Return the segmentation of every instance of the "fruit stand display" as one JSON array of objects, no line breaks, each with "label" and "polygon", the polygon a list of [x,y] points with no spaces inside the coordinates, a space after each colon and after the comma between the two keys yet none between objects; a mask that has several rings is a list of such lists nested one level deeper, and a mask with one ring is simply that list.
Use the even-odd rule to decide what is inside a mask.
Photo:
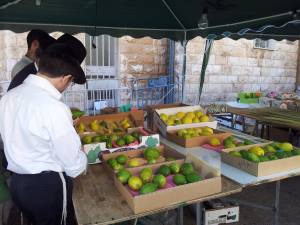
[{"label": "fruit stand display", "polygon": [[246,146],[241,147],[235,150],[226,149],[221,152],[221,157],[222,161],[230,165],[256,176],[265,176],[273,174],[287,171],[300,168],[300,149],[294,147],[289,143],[281,143],[276,142],[270,143],[258,144],[254,146],[250,147]]},{"label": "fruit stand display", "polygon": [[152,165],[142,168],[121,169],[114,177],[116,186],[134,212],[135,213],[140,213],[172,205],[178,202],[182,202],[195,199],[203,196],[207,196],[221,191],[221,179],[220,172],[214,168],[211,167],[201,160],[192,155],[187,155],[186,159],[175,162],[167,162],[162,165]]},{"label": "fruit stand display", "polygon": [[262,95],[262,93],[258,92],[242,92],[244,93],[239,93],[238,96],[238,102],[241,103],[252,104],[259,103],[259,99]]},{"label": "fruit stand display", "polygon": [[166,136],[168,131],[175,130],[191,128],[200,127],[206,127],[206,126],[211,128],[216,129],[217,125],[217,121],[214,120],[210,115],[206,115],[204,111],[201,106],[186,106],[184,107],[179,107],[163,109],[156,109],[154,116],[154,122],[163,136]]},{"label": "fruit stand display", "polygon": [[106,167],[110,170],[116,172],[124,168],[139,168],[144,167],[148,165],[159,164],[163,164],[163,163],[172,161],[175,162],[181,160],[185,158],[185,156],[170,148],[169,148],[162,145],[157,147],[148,147],[141,149],[124,152],[120,152],[107,154],[102,154],[102,158]]},{"label": "fruit stand display", "polygon": [[139,110],[134,112],[126,113],[120,113],[108,115],[81,117],[76,129],[81,139],[83,145],[83,149],[87,155],[89,163],[96,163],[100,162],[99,157],[99,153],[107,151],[108,152],[123,151],[139,148],[143,146],[155,146],[159,145],[159,135],[146,130],[142,127],[137,127],[143,120],[143,114]]}]

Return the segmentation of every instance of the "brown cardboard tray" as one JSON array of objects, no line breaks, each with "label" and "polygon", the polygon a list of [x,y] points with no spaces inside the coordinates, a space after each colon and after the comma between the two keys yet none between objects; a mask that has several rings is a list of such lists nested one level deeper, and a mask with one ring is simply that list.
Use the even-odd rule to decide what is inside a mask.
[{"label": "brown cardboard tray", "polygon": [[[140,195],[133,197],[127,188],[123,184],[119,182],[115,175],[114,179],[116,187],[123,196],[135,214],[141,213],[149,211],[155,210],[177,204],[185,203],[187,201],[196,200],[217,193],[221,192],[221,179],[220,172],[214,168],[208,165],[203,161],[190,154],[188,154],[185,161],[187,162],[191,162],[202,177],[207,179],[197,182],[165,189],[159,190],[155,192],[143,195]],[[142,169],[140,168],[129,169],[133,174],[137,173]],[[159,168],[159,164],[150,166],[154,172]],[[183,160],[179,163],[182,164]]]}]

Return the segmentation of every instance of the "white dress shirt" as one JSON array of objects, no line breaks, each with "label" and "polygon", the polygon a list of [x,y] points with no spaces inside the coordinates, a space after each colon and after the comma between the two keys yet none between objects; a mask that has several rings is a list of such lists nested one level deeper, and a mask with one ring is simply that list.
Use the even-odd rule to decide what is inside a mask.
[{"label": "white dress shirt", "polygon": [[29,57],[25,56],[23,56],[14,66],[12,69],[11,74],[11,80],[15,77],[17,73],[19,73],[22,69],[28,65],[33,62]]},{"label": "white dress shirt", "polygon": [[33,75],[29,75],[23,84],[13,89],[3,96],[0,102],[0,131],[4,144],[4,149],[8,164],[8,170],[21,174],[35,174],[44,171],[66,172],[68,176],[75,177],[82,173],[86,168],[87,162],[87,158],[85,154],[81,149],[81,144],[80,139],[74,128],[70,110],[65,104],[60,101],[62,95],[49,81],[39,76]]}]

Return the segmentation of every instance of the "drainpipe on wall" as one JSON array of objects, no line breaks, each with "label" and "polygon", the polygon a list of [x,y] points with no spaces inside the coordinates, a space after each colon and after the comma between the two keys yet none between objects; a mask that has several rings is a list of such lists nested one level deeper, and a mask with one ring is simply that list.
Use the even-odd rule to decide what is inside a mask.
[{"label": "drainpipe on wall", "polygon": [[300,41],[298,41],[298,50],[297,63],[297,67],[296,82],[296,89],[297,91],[297,87],[300,86]]}]

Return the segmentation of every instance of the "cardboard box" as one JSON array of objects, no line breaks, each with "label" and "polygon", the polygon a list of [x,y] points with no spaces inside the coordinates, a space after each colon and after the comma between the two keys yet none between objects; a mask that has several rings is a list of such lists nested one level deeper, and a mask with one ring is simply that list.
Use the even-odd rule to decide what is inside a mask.
[{"label": "cardboard box", "polygon": [[[91,164],[100,163],[101,161],[98,156],[99,156],[100,152],[111,152],[109,153],[116,152],[122,150],[127,151],[131,151],[145,146],[145,147],[150,145],[150,144],[154,146],[159,146],[160,140],[159,134],[154,134],[150,133],[152,134],[141,136],[138,144],[137,145],[133,145],[114,148],[107,148],[106,143],[104,142],[85,144],[83,146],[83,150],[87,155],[89,164]],[[94,136],[98,134],[94,132],[84,132],[86,133],[80,135],[81,137],[88,134]],[[129,130],[128,128],[128,133],[133,133],[136,129],[140,129],[138,128],[130,128]],[[92,154],[89,152],[93,152]]]},{"label": "cardboard box", "polygon": [[227,207],[219,209],[214,209],[204,210],[204,224],[207,225],[216,225],[220,224],[238,222],[239,220],[239,206],[235,206],[231,207]]},{"label": "cardboard box", "polygon": [[214,129],[216,129],[217,125],[217,121],[212,117],[210,115],[210,122],[202,122],[198,123],[184,124],[171,126],[167,126],[167,124],[161,120],[159,114],[164,113],[167,115],[172,115],[177,113],[178,112],[189,112],[199,110],[204,111],[201,106],[184,106],[186,107],[181,107],[162,109],[156,109],[155,111],[154,118],[154,122],[163,136],[166,137],[167,133],[167,131],[183,129],[189,128],[202,127],[206,127],[204,126],[210,127]]},{"label": "cardboard box", "polygon": [[82,122],[83,123],[86,125],[88,125],[95,120],[102,121],[120,121],[124,119],[128,119],[132,123],[133,127],[144,127],[144,111],[142,110],[138,110],[134,111],[126,112],[122,113],[110,114],[91,116],[84,116],[80,117],[78,124]]},{"label": "cardboard box", "polygon": [[[300,167],[300,156],[292,156],[292,157],[275,160],[264,162],[260,162],[258,163],[249,161],[245,159],[233,156],[227,153],[231,151],[230,149],[224,149],[221,153],[221,158],[222,162],[226,163],[232,166],[242,170],[246,172],[255,176],[265,176],[288,171],[295,169],[299,169]],[[237,151],[243,150],[247,150],[251,147],[247,146],[243,146],[238,148],[237,147]],[[269,144],[270,143],[266,143],[262,144],[258,144],[255,146],[265,146]]]},{"label": "cardboard box", "polygon": [[214,130],[214,134],[209,136],[204,136],[194,137],[187,139],[177,136],[177,131],[173,130],[175,131],[168,131],[167,134],[167,139],[177,144],[186,148],[201,146],[204,144],[205,144],[209,143],[210,139],[214,137],[219,139],[222,142],[228,137],[232,135],[232,134],[228,132],[224,132],[219,130]]},{"label": "cardboard box", "polygon": [[[129,158],[141,158],[141,162],[143,162],[143,165],[134,168],[142,168],[149,167],[149,165],[145,159],[143,159],[143,153],[145,148],[142,149],[134,150],[133,150],[125,152],[120,152],[107,154],[103,154],[102,157],[104,164],[109,171],[114,173],[113,169],[107,164],[107,161],[111,158],[115,158],[120,155],[124,154],[125,155]],[[175,158],[175,161],[169,161],[172,163],[179,160],[184,160],[185,156],[177,151],[167,146],[161,145],[158,147],[161,153],[162,158],[161,156],[157,161],[157,163],[152,165],[159,165],[159,166],[166,163],[166,159],[169,157]],[[126,165],[125,168],[129,168]]]},{"label": "cardboard box", "polygon": [[[221,180],[220,171],[217,170],[198,158],[190,154],[188,154],[186,158],[186,162],[192,162],[195,168],[205,179],[201,181],[184,185],[174,187],[166,189],[159,190],[155,192],[143,195],[139,195],[134,197],[132,195],[126,187],[115,178],[115,183],[116,187],[123,196],[135,214],[141,213],[158,209],[162,208],[176,204],[182,204],[187,201],[194,200],[217,193],[221,192]],[[155,171],[159,168],[158,164],[153,166],[149,166]],[[131,169],[131,172],[138,173],[141,169]]]},{"label": "cardboard box", "polygon": [[154,114],[156,109],[172,108],[176,107],[187,106],[186,104],[182,103],[174,103],[172,104],[165,104],[151,105],[147,105],[145,108],[146,113],[147,111],[147,128],[155,132],[159,131],[158,130],[154,123]]}]

